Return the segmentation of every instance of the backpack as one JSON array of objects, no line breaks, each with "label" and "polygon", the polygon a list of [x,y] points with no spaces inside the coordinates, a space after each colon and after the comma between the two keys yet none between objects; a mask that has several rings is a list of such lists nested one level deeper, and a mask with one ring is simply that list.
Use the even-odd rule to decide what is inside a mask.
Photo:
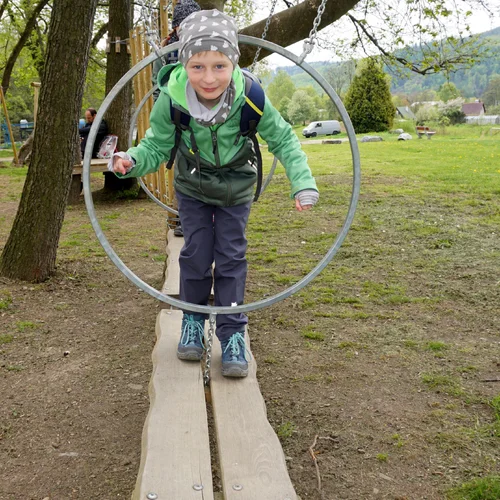
[{"label": "backpack", "polygon": [[[258,78],[246,69],[241,68],[245,79],[245,103],[242,109],[240,123],[240,131],[235,141],[236,144],[241,136],[251,138],[257,162],[257,182],[254,202],[258,200],[262,185],[262,158],[257,138],[256,139],[257,127],[264,110],[265,98],[265,94]],[[176,128],[174,146],[171,151],[171,155],[166,167],[170,170],[174,163],[183,130],[189,130],[191,137],[192,150],[195,155],[196,161],[199,169],[200,161],[199,150],[197,147],[193,131],[189,124],[191,119],[190,115],[174,107],[171,101],[170,106],[171,119]],[[168,79],[169,73],[167,73],[162,80],[163,85]],[[216,145],[216,136],[213,134],[214,149]]]}]

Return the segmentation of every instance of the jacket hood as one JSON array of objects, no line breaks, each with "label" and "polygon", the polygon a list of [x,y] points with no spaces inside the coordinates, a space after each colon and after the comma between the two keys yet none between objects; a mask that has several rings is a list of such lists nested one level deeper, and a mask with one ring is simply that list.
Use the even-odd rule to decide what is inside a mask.
[{"label": "jacket hood", "polygon": [[[180,63],[164,65],[159,71],[157,79],[160,91],[168,94],[174,103],[179,105],[186,110],[188,109],[186,97],[186,85],[188,80],[187,73],[184,66]],[[232,75],[235,85],[235,101],[242,95],[244,94],[244,77],[239,66],[236,66]]]}]

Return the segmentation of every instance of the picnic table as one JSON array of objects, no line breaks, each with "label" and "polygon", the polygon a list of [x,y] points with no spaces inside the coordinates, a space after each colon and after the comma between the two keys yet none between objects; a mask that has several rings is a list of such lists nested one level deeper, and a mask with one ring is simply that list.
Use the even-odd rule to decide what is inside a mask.
[{"label": "picnic table", "polygon": [[[82,191],[82,181],[83,163],[80,163],[73,166],[72,176],[72,180],[70,190],[68,197],[68,204],[76,203],[79,199],[80,195]],[[107,166],[109,159],[91,159],[90,173],[99,172],[108,172]]]}]

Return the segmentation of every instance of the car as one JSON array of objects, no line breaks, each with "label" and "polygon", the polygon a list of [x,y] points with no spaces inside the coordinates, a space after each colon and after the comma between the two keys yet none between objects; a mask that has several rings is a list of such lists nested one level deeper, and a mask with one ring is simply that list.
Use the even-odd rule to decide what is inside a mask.
[{"label": "car", "polygon": [[339,121],[335,120],[328,120],[324,121],[311,122],[303,131],[302,134],[307,138],[311,137],[315,137],[319,135],[333,135],[340,134],[341,130]]}]

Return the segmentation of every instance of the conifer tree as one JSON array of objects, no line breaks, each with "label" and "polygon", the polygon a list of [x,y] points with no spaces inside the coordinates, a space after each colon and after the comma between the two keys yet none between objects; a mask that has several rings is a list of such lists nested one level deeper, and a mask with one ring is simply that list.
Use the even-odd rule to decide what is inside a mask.
[{"label": "conifer tree", "polygon": [[388,80],[381,67],[375,58],[368,58],[365,65],[361,70],[359,74],[355,76],[345,98],[345,105],[346,109],[349,114],[357,133],[378,132],[389,130],[392,126],[395,114],[395,107],[392,101]]}]

